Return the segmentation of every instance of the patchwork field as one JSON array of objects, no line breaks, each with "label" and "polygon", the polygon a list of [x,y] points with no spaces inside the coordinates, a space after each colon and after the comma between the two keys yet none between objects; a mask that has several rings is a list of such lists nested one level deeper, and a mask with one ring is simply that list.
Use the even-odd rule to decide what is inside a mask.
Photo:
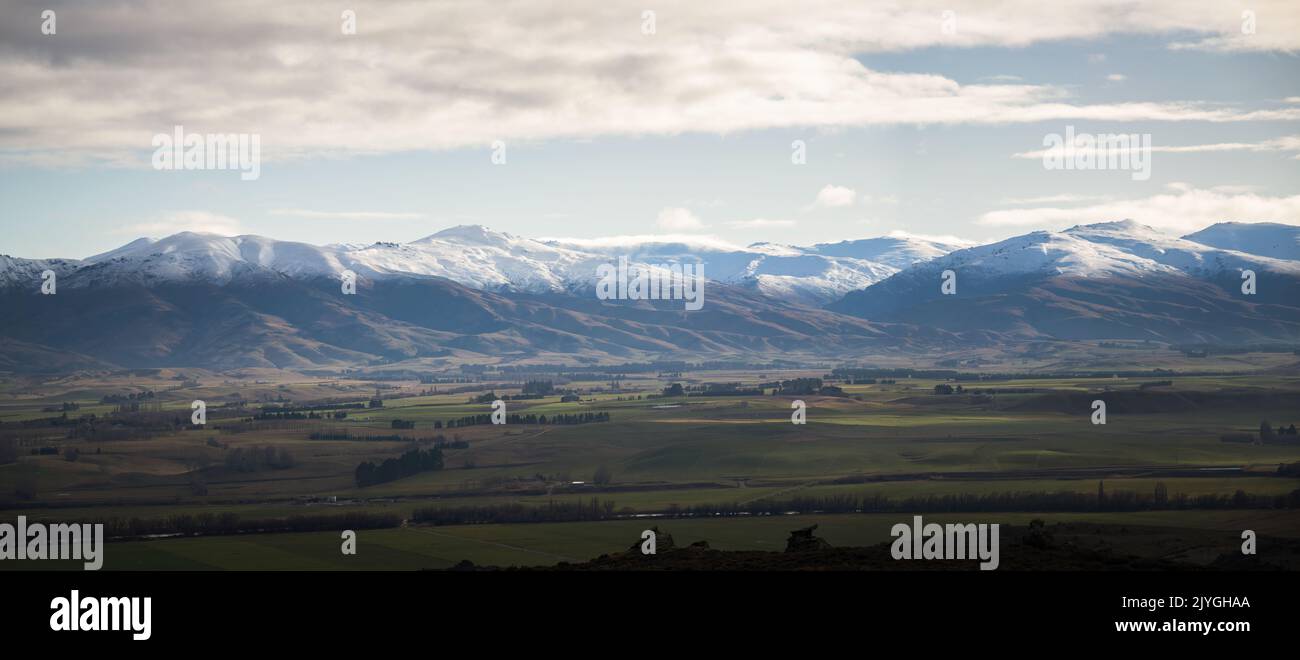
[{"label": "patchwork field", "polygon": [[[520,399],[522,378],[473,377],[449,383],[312,377],[282,372],[228,374],[164,370],[7,383],[0,391],[0,440],[12,447],[0,460],[0,505],[4,519],[116,521],[117,528],[164,538],[112,542],[108,568],[408,569],[450,567],[465,559],[480,565],[539,566],[623,551],[651,523],[671,530],[680,543],[707,540],[712,548],[782,550],[789,531],[812,520],[832,545],[863,545],[888,541],[888,526],[916,512],[1024,526],[1031,519],[1173,528],[1186,538],[1196,530],[1231,531],[1249,523],[1280,537],[1300,536],[1300,520],[1293,515],[1300,474],[1284,467],[1300,461],[1300,444],[1285,431],[1300,418],[1300,378],[1274,374],[918,378],[829,379],[827,370],[776,369],[569,377],[551,392]],[[339,553],[338,532],[287,532],[274,525],[260,533],[169,531],[188,517],[272,521],[346,514],[389,516],[402,524],[361,531],[363,551],[353,558]],[[441,453],[441,466],[362,485],[357,466],[380,463],[416,449]],[[811,377],[839,390],[792,391],[796,380]],[[509,424],[488,423],[497,397],[505,398]],[[206,425],[190,424],[191,401],[206,402]],[[1107,401],[1106,424],[1093,424],[1091,401]],[[790,423],[796,400],[806,404],[806,424]],[[1280,433],[1261,438],[1261,422]]]}]

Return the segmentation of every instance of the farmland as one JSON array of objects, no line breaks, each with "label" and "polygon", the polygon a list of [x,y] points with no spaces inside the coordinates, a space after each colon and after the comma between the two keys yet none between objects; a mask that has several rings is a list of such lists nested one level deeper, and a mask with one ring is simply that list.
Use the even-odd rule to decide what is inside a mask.
[{"label": "farmland", "polygon": [[[524,378],[480,376],[443,383],[268,371],[234,374],[162,369],[7,383],[0,396],[0,441],[12,444],[11,459],[0,466],[0,501],[5,519],[144,521],[131,529],[169,529],[165,521],[201,516],[261,521],[352,513],[394,514],[401,527],[363,530],[357,556],[340,555],[337,532],[211,533],[109,543],[108,569],[445,569],[467,559],[477,565],[545,566],[624,551],[645,527],[658,524],[684,542],[706,541],[715,549],[782,550],[787,532],[813,521],[832,546],[887,542],[889,526],[920,510],[951,517],[1025,526],[1030,521],[1157,529],[1169,543],[1210,533],[1232,540],[1247,523],[1277,537],[1300,537],[1300,521],[1286,503],[1300,487],[1300,477],[1279,467],[1300,461],[1300,445],[1283,433],[1266,441],[1225,441],[1300,422],[1300,378],[1256,371],[1163,376],[1070,375],[854,379],[830,377],[828,369],[752,369],[557,377],[556,391],[524,396]],[[362,487],[355,477],[359,465],[395,459],[413,448],[441,452],[441,466]],[[502,397],[509,414],[547,423],[455,423],[491,414],[494,399]],[[819,377],[835,390],[782,392],[781,383]],[[1092,400],[1108,401],[1106,424],[1092,423]],[[205,401],[206,424],[190,424],[191,403]],[[806,424],[790,423],[795,401],[806,404]],[[609,420],[570,424],[586,413],[607,414]],[[534,514],[547,522],[498,522],[507,511],[514,521]],[[1043,495],[1073,497],[1040,509]],[[758,395],[728,393],[718,386],[763,391]]]}]

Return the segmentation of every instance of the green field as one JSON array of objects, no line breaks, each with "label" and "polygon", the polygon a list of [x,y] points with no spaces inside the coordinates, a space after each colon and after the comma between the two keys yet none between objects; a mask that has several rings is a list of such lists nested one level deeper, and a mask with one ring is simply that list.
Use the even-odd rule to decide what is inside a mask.
[{"label": "green field", "polygon": [[[105,570],[410,570],[450,568],[466,558],[480,565],[511,566],[549,566],[561,561],[576,562],[627,550],[645,528],[657,526],[680,546],[706,540],[712,549],[782,551],[790,529],[817,524],[818,534],[835,546],[866,546],[890,541],[890,527],[912,519],[906,514],[849,514],[781,516],[744,519],[670,520],[498,525],[420,526],[359,532],[357,554],[345,557],[340,550],[340,535],[333,532],[262,534],[233,537],[170,539],[109,543],[106,550]],[[1198,529],[1230,546],[1241,529],[1249,528],[1269,537],[1300,538],[1300,512],[1162,512],[1071,514],[1043,514],[1025,513],[930,515],[925,520],[943,523],[994,522],[1005,525],[1023,525],[1036,518],[1052,523],[1085,522],[1129,527],[1132,533],[1115,542],[1136,547],[1167,530]],[[32,568],[77,569],[76,562],[45,562]],[[1165,553],[1195,548],[1198,541],[1161,549]]]},{"label": "green field", "polygon": [[[491,413],[490,405],[472,400],[493,389],[499,397],[520,391],[485,385],[423,385],[415,381],[382,383],[383,408],[348,409],[346,418],[251,421],[220,406],[227,401],[248,400],[245,411],[272,404],[319,405],[368,401],[380,386],[363,380],[304,378],[280,371],[231,376],[191,371],[178,386],[179,375],[164,371],[152,376],[53,379],[0,389],[0,437],[18,442],[17,460],[0,466],[0,514],[53,520],[158,519],[187,514],[228,513],[255,520],[353,511],[394,513],[405,519],[418,509],[519,505],[530,507],[598,500],[624,516],[661,513],[694,506],[785,502],[795,498],[907,498],[1018,493],[1135,493],[1147,498],[1160,487],[1173,496],[1285,496],[1300,488],[1300,476],[1278,476],[1278,466],[1300,461],[1300,443],[1223,443],[1220,436],[1257,432],[1263,419],[1285,428],[1300,416],[1285,396],[1300,393],[1300,380],[1278,375],[1179,376],[1157,390],[1234,405],[1187,405],[1177,410],[1113,412],[1104,426],[1091,424],[1086,400],[1114,393],[1136,394],[1149,378],[1027,378],[965,382],[969,389],[1010,391],[983,397],[935,394],[936,380],[905,379],[883,384],[843,384],[846,396],[658,396],[670,383],[749,383],[822,375],[817,371],[756,373],[708,372],[622,380],[620,391],[605,391],[606,381],[571,381],[581,401],[561,403],[558,395],[507,402],[508,412],[529,415],[608,412],[610,422],[573,425],[510,424],[434,428],[455,419]],[[265,534],[113,543],[113,567],[376,568],[446,567],[466,558],[479,564],[534,565],[583,560],[628,546],[644,523],[632,519],[597,522],[414,527],[363,532],[371,554],[363,561],[338,556],[330,533]],[[47,409],[70,402],[80,406],[70,417],[117,418],[104,396],[153,391],[160,411],[187,419],[190,399],[209,401],[209,424],[201,429],[178,428],[104,440],[33,421],[58,416]],[[671,520],[685,539],[708,540],[717,548],[781,548],[791,521],[779,519]],[[434,436],[469,446],[443,449],[445,468],[359,488],[353,474],[362,461],[378,463]],[[874,514],[832,516],[826,535],[851,545],[879,538]],[[292,466],[240,471],[227,462],[233,451],[267,447],[289,454]],[[1217,524],[1228,511],[1151,511],[1092,515],[1175,516],[1190,529]],[[402,437],[393,441],[311,440],[312,432]],[[791,401],[807,403],[807,425],[790,424]],[[415,429],[392,429],[396,419],[415,422]],[[33,455],[38,447],[55,447],[57,454]],[[593,484],[598,470],[610,475],[607,483]]]}]

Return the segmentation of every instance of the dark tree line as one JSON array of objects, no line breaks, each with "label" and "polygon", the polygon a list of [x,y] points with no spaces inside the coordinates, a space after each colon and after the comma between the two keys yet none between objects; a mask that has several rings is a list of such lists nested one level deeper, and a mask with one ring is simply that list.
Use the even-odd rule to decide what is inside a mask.
[{"label": "dark tree line", "polygon": [[[1252,495],[1239,490],[1231,495],[1203,495],[1169,494],[1164,484],[1158,484],[1149,494],[1124,491],[1110,493],[1038,492],[933,495],[893,499],[882,495],[862,496],[844,495],[820,497],[800,497],[782,501],[764,500],[747,503],[707,503],[688,506],[672,505],[660,515],[671,518],[786,515],[790,513],[928,513],[1037,511],[1048,512],[1132,511],[1179,509],[1273,509],[1300,508],[1300,489],[1284,495]],[[616,512],[612,501],[600,502],[593,498],[589,503],[549,501],[545,506],[532,506],[516,503],[509,504],[417,509],[411,521],[438,525],[490,523],[573,522],[627,517],[635,513],[627,509]]]},{"label": "dark tree line", "polygon": [[254,415],[251,419],[259,421],[266,420],[297,420],[320,419],[346,419],[349,413],[345,410],[340,410],[331,412],[316,412],[312,411],[304,412],[296,411],[274,412],[261,412]]},{"label": "dark tree line", "polygon": [[435,447],[427,450],[417,449],[409,450],[396,459],[387,459],[377,465],[369,461],[361,463],[355,470],[355,480],[358,487],[364,487],[392,481],[417,474],[421,472],[439,470],[443,468],[443,458],[441,449]]},{"label": "dark tree line", "polygon": [[[584,412],[576,413],[555,414],[551,416],[532,414],[509,414],[506,418],[507,424],[542,425],[572,425],[590,423],[610,422],[610,414],[606,412]],[[435,421],[434,428],[457,428],[476,425],[491,424],[491,414],[481,414],[472,416],[449,420],[445,422]]]},{"label": "dark tree line", "polygon": [[134,538],[150,535],[177,534],[187,536],[244,534],[249,533],[302,532],[388,528],[401,526],[401,515],[355,511],[347,513],[291,516],[284,518],[259,519],[243,518],[234,513],[180,514],[152,519],[113,517],[85,522],[104,524],[105,537],[111,539]]},{"label": "dark tree line", "polygon": [[568,522],[612,519],[616,517],[614,502],[592,498],[589,502],[574,501],[560,502],[550,501],[545,505],[533,506],[516,503],[494,505],[451,507],[446,508],[430,507],[415,510],[412,515],[412,522],[440,525],[498,523],[552,522]]}]

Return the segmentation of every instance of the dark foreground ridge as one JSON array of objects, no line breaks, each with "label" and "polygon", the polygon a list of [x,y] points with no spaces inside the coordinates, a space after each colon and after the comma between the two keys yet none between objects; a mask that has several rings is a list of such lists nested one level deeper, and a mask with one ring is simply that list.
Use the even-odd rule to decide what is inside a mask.
[{"label": "dark foreground ridge", "polygon": [[[1238,545],[1226,531],[1221,544],[1205,545],[1201,539],[1183,540],[1175,537],[1183,530],[1083,523],[1064,523],[1052,525],[1001,526],[999,572],[1014,571],[1265,571],[1294,570],[1300,566],[1300,539],[1261,537],[1261,545],[1267,544],[1267,553],[1249,556],[1241,554]],[[979,560],[894,560],[889,542],[863,547],[834,547],[815,534],[816,525],[791,531],[785,552],[717,550],[704,541],[685,546],[675,546],[669,533],[659,532],[657,554],[642,555],[639,539],[626,551],[603,555],[582,563],[562,562],[550,567],[503,568],[494,566],[479,566],[465,560],[448,571],[941,571],[979,571]],[[1116,547],[1107,541],[1118,536],[1130,536],[1134,542],[1130,547]]]}]

